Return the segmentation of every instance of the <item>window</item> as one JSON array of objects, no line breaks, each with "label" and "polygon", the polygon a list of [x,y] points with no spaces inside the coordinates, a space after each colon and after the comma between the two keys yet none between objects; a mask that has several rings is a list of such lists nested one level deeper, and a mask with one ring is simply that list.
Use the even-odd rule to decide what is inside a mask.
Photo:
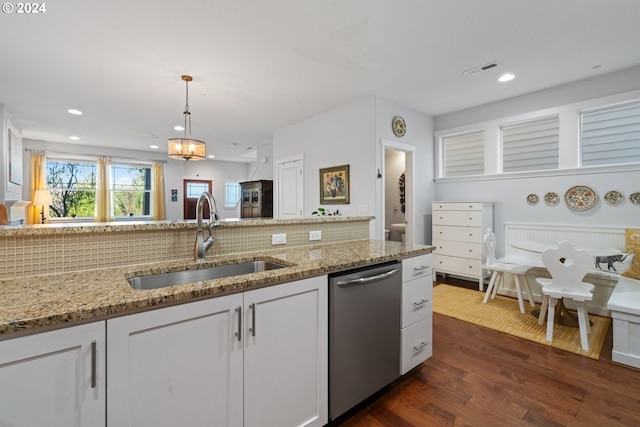
[{"label": "window", "polygon": [[502,138],[502,173],[515,172],[558,169],[559,159],[559,117],[553,117],[505,126],[501,128]]},{"label": "window", "polygon": [[[46,167],[47,185],[50,190],[52,202],[49,208],[49,218],[66,218],[89,219],[94,217],[95,213],[97,163],[83,161],[47,160]],[[117,164],[111,164],[110,169],[110,183],[111,217],[116,218],[149,216],[151,199],[151,167]]]},{"label": "window", "polygon": [[444,168],[443,173],[443,177],[453,177],[475,175],[482,175],[484,172],[484,133],[482,131],[452,136],[446,136],[442,138],[443,156],[443,164]]},{"label": "window", "polygon": [[94,217],[95,205],[96,177],[96,164],[76,162],[54,161],[47,161],[46,168],[47,184],[51,194],[52,203],[49,208],[49,218],[85,218]]},{"label": "window", "polygon": [[580,133],[581,139],[581,162],[583,166],[606,165],[622,163],[640,162],[640,102],[631,103],[582,112],[580,114],[581,129]]},{"label": "window", "polygon": [[208,192],[210,187],[209,188],[210,182],[208,181],[191,181],[187,183],[186,190],[186,197],[189,198],[198,199],[203,192]]},{"label": "window", "polygon": [[112,217],[116,218],[118,217],[135,216],[137,217],[150,215],[151,186],[151,168],[128,165],[111,165],[110,169],[111,179],[111,197]]},{"label": "window", "polygon": [[240,183],[236,181],[225,180],[225,199],[224,208],[235,208],[238,203],[240,199],[241,194],[241,190]]}]

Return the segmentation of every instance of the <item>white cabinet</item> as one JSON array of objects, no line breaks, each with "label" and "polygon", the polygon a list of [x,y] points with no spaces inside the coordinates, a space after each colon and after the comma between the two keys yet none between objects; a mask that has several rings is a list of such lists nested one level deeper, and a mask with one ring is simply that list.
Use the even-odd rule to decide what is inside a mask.
[{"label": "white cabinet", "polygon": [[401,334],[401,374],[404,374],[432,356],[432,288],[433,284],[432,273],[432,254],[427,254],[402,260],[402,275],[403,279],[402,288]]},{"label": "white cabinet", "polygon": [[5,426],[92,427],[105,425],[105,322],[96,322],[88,324],[0,341],[0,425]]},{"label": "white cabinet", "polygon": [[435,247],[434,258],[434,278],[437,273],[449,274],[476,279],[479,283],[479,289],[483,291],[484,285],[483,280],[487,277],[487,273],[481,268],[484,260],[482,246],[483,236],[487,229],[493,229],[493,204],[486,202],[436,202],[432,202],[432,227],[433,243]]},{"label": "white cabinet", "polygon": [[249,291],[244,294],[246,333],[244,367],[245,427],[298,426],[324,426],[328,421],[328,280],[326,275],[286,284]]},{"label": "white cabinet", "polygon": [[304,280],[107,320],[108,348],[108,426],[234,426],[321,426],[327,424],[327,276],[321,276]]},{"label": "white cabinet", "polygon": [[107,320],[108,355],[108,425],[113,427],[130,426],[140,427],[171,426],[242,426],[242,342],[237,339],[241,320],[242,294],[235,294],[141,313]]}]

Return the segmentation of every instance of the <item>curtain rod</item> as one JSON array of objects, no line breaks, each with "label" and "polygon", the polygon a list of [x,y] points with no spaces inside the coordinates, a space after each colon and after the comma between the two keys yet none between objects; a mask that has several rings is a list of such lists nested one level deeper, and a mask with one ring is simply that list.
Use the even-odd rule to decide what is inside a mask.
[{"label": "curtain rod", "polygon": [[154,162],[169,163],[166,159],[161,160],[151,159],[145,159],[137,158],[122,156],[107,156],[100,154],[75,153],[60,151],[41,149],[30,148],[26,148],[23,150],[27,152],[38,151],[42,151],[46,153],[49,153],[61,155],[72,155],[92,157],[97,157],[101,156],[110,157],[117,159],[130,160],[134,160]]}]

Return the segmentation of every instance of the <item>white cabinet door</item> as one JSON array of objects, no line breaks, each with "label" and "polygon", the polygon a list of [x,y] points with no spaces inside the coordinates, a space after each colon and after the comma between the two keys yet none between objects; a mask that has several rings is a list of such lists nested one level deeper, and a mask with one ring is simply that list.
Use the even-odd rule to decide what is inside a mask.
[{"label": "white cabinet door", "polygon": [[242,337],[238,340],[241,319],[242,293],[107,320],[108,356],[108,425],[112,427],[203,426],[242,426]]},{"label": "white cabinet door", "polygon": [[245,418],[244,427],[267,427],[322,426],[328,423],[328,336],[328,284],[326,275],[276,286],[246,292],[244,296],[245,308],[245,368],[244,372]]},{"label": "white cabinet door", "polygon": [[0,341],[0,426],[20,427],[27,426],[67,427],[78,426],[86,427],[105,426],[105,322],[96,322],[89,324]]}]

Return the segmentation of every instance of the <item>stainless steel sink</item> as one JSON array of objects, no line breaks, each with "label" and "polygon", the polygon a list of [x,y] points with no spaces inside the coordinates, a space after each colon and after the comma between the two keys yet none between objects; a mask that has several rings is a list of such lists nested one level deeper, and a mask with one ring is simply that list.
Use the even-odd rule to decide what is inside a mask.
[{"label": "stainless steel sink", "polygon": [[131,278],[128,280],[133,289],[143,290],[154,289],[214,279],[247,274],[283,268],[288,266],[269,261],[250,261],[237,264],[228,264],[199,269],[149,275]]}]

